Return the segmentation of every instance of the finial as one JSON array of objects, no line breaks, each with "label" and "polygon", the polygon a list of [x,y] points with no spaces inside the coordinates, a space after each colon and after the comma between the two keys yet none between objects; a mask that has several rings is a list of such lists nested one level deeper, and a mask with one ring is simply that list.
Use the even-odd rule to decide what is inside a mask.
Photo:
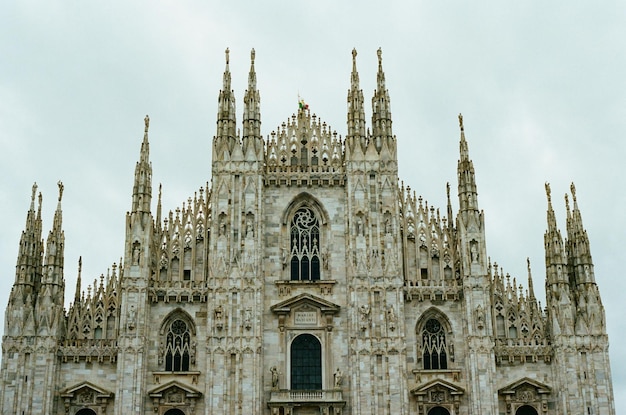
[{"label": "finial", "polygon": [[569,216],[570,213],[570,207],[568,194],[567,193],[564,195],[566,207],[566,210]]},{"label": "finial", "polygon": [[229,62],[229,48],[227,47],[225,51],[226,63],[228,66]]},{"label": "finial", "polygon": [[460,129],[462,131],[464,131],[463,118],[462,114],[460,112],[458,116]]},{"label": "finial", "polygon": [[36,192],[38,187],[36,183],[37,182],[35,182],[32,187],[32,190],[31,201],[34,203],[36,195]]},{"label": "finial", "polygon": [[576,189],[574,183],[572,182],[570,186],[570,188],[572,195],[573,202],[575,203],[577,202],[576,197]]},{"label": "finial", "polygon": [[149,132],[148,131],[150,120],[149,115],[146,115],[144,119],[145,127],[145,132]]},{"label": "finial", "polygon": [[527,268],[530,275],[531,270],[530,261],[529,257],[527,257]]},{"label": "finial", "polygon": [[59,188],[59,194],[58,201],[61,202],[63,192],[64,188],[64,186],[62,182],[60,181],[59,180],[57,184]]},{"label": "finial", "polygon": [[255,50],[253,47],[251,50],[251,63],[254,64],[255,58]]},{"label": "finial", "polygon": [[353,61],[355,61],[356,60],[357,52],[356,48],[353,48],[352,53]]},{"label": "finial", "polygon": [[382,49],[380,46],[377,51],[377,54],[379,63],[379,67],[382,66]]},{"label": "finial", "polygon": [[545,187],[548,200],[549,203],[551,203],[551,193],[550,184],[547,182],[545,182]]},{"label": "finial", "polygon": [[446,185],[446,189],[448,200],[450,197],[450,182],[447,182]]}]

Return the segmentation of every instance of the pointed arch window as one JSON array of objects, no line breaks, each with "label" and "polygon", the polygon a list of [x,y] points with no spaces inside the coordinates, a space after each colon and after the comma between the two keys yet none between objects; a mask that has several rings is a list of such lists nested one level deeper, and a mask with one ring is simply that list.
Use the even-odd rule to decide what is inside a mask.
[{"label": "pointed arch window", "polygon": [[313,210],[307,207],[302,207],[295,212],[292,219],[290,231],[291,273],[291,280],[308,280],[313,281],[320,280],[320,228],[319,221]]},{"label": "pointed arch window", "polygon": [[440,321],[434,318],[430,318],[425,322],[422,332],[422,338],[423,362],[425,370],[434,370],[447,369],[448,350],[445,331]]},{"label": "pointed arch window", "polygon": [[165,370],[174,372],[185,371],[189,371],[190,361],[190,341],[191,337],[189,328],[186,322],[180,319],[176,319],[171,324],[167,333],[166,339],[165,362]]}]

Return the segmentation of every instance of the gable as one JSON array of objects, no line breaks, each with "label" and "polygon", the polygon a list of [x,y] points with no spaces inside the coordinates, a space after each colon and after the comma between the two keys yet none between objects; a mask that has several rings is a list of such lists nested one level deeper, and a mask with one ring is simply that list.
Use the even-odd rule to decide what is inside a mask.
[{"label": "gable", "polygon": [[432,391],[445,391],[452,395],[460,395],[464,394],[464,389],[450,382],[443,380],[439,379],[435,379],[410,390],[411,394],[416,395],[425,395]]},{"label": "gable", "polygon": [[519,391],[524,390],[535,390],[539,394],[546,394],[551,392],[551,388],[547,385],[527,377],[525,377],[517,381],[500,389],[499,389],[498,393],[503,395],[510,394],[515,394]]},{"label": "gable", "polygon": [[334,314],[339,312],[340,306],[324,299],[307,293],[305,293],[288,299],[274,305],[270,308],[274,313],[281,314],[287,314],[294,310],[298,309],[309,308],[318,309],[325,314]]}]

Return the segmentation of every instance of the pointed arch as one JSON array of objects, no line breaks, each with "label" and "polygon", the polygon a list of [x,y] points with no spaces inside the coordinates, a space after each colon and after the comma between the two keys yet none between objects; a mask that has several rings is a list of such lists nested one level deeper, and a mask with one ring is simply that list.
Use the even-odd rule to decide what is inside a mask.
[{"label": "pointed arch", "polygon": [[328,213],[318,199],[306,192],[302,192],[292,200],[284,211],[281,220],[284,230],[284,235],[288,235],[288,239],[283,245],[289,250],[285,265],[289,264],[289,279],[293,281],[316,281],[321,279],[322,269],[324,267],[322,253],[324,251],[322,247],[329,221]]},{"label": "pointed arch", "polygon": [[195,363],[195,340],[196,328],[193,320],[189,314],[180,308],[169,313],[164,319],[160,327],[161,340],[159,348],[159,366],[164,366],[165,371],[178,372],[185,372],[190,370],[190,366]]},{"label": "pointed arch", "polygon": [[287,227],[295,211],[304,206],[313,209],[319,216],[321,225],[326,226],[329,222],[330,216],[320,201],[310,193],[306,192],[302,192],[293,198],[292,201],[288,204],[281,217],[281,223]]},{"label": "pointed arch", "polygon": [[450,322],[446,315],[436,308],[432,306],[421,315],[416,324],[416,336],[418,340],[418,361],[421,361],[424,370],[443,370],[448,369],[448,361],[454,361],[453,337]]}]

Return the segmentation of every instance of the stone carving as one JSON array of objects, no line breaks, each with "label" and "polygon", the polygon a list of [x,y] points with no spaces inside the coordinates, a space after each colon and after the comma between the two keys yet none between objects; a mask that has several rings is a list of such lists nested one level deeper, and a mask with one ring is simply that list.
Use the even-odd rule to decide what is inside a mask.
[{"label": "stone carving", "polygon": [[387,309],[387,322],[389,326],[389,329],[393,331],[396,327],[396,321],[397,319],[393,305],[390,305]]},{"label": "stone carving", "polygon": [[431,391],[431,402],[441,403],[445,401],[445,392],[443,391]]},{"label": "stone carving", "polygon": [[334,376],[334,387],[337,389],[341,387],[343,380],[343,374],[342,372],[338,367],[333,376]]},{"label": "stone carving", "polygon": [[251,323],[252,317],[252,310],[249,308],[248,308],[244,310],[244,327],[248,330],[250,330],[252,325]]},{"label": "stone carving", "polygon": [[127,328],[130,330],[134,330],[136,323],[136,318],[137,312],[134,305],[131,305],[129,311],[128,309],[127,318]]},{"label": "stone carving", "polygon": [[476,324],[477,328],[482,330],[484,327],[485,313],[481,305],[479,304],[476,309],[475,311],[476,319]]},{"label": "stone carving", "polygon": [[87,404],[94,403],[95,401],[95,395],[93,390],[87,389],[85,388],[78,394],[76,399],[78,403],[83,404]]},{"label": "stone carving", "polygon": [[364,304],[359,307],[360,323],[360,327],[361,331],[363,331],[367,330],[370,326],[370,307],[368,304]]},{"label": "stone carving", "polygon": [[218,330],[219,330],[223,329],[224,323],[224,310],[222,305],[220,304],[215,308],[214,313],[215,325]]},{"label": "stone carving", "polygon": [[470,250],[471,262],[474,263],[478,263],[479,259],[478,244],[476,240],[472,240],[470,243]]},{"label": "stone carving", "polygon": [[278,370],[276,366],[274,366],[270,368],[271,377],[272,387],[275,391],[279,389],[279,374]]}]

